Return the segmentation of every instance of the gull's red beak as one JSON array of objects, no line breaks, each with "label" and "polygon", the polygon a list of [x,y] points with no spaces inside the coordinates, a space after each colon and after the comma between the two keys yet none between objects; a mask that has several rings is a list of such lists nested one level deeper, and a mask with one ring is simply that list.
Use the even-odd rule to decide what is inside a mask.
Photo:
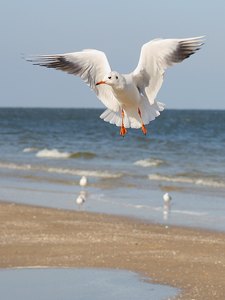
[{"label": "gull's red beak", "polygon": [[106,84],[106,82],[104,81],[100,81],[96,83],[96,86],[102,84]]}]

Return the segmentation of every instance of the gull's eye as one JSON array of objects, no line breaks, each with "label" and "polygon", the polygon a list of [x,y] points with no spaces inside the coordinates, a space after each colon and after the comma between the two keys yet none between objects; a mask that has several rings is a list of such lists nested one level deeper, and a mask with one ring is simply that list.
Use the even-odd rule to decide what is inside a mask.
[{"label": "gull's eye", "polygon": [[111,76],[109,76],[108,79],[111,79]]},{"label": "gull's eye", "polygon": [[118,79],[118,76],[116,76],[116,79]]}]

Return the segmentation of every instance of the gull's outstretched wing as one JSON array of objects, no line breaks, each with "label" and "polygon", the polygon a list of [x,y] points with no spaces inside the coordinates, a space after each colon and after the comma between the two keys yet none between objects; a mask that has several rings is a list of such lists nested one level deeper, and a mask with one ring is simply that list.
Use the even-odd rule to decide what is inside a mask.
[{"label": "gull's outstretched wing", "polygon": [[140,92],[144,94],[148,99],[151,104],[153,104],[155,100],[157,94],[163,82],[163,76],[166,69],[176,63],[182,62],[185,59],[196,52],[203,44],[203,37],[193,37],[195,38],[177,39],[156,39],[149,42],[143,45],[141,51],[140,57],[138,65],[132,74],[134,80]]},{"label": "gull's outstretched wing", "polygon": [[96,93],[98,98],[103,102],[103,104],[111,110],[117,112],[119,111],[119,106],[118,102],[114,96],[111,87],[108,85],[103,85],[99,88],[96,83],[103,80],[104,76],[111,71],[111,69],[106,56],[105,53],[94,49],[87,49],[83,51],[63,54],[48,55],[32,56],[26,59],[31,62],[35,65],[43,66],[49,68],[53,68],[64,71],[71,74],[81,77],[91,88]]}]

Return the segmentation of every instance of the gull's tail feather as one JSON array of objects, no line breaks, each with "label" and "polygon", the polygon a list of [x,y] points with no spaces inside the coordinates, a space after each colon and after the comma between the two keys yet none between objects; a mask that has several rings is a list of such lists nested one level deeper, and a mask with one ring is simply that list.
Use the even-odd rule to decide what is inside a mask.
[{"label": "gull's tail feather", "polygon": [[122,125],[122,121],[121,112],[119,111],[120,112],[115,112],[109,109],[106,109],[100,116],[100,118],[104,120],[105,122],[109,122],[111,124],[115,124],[116,126],[120,126]]},{"label": "gull's tail feather", "polygon": [[[161,111],[163,111],[165,107],[165,104],[157,101],[155,100],[153,104],[150,104],[149,101],[142,101],[139,105],[140,110],[142,115],[142,119],[144,124],[145,125],[149,124],[151,121],[155,120],[155,118],[159,116]],[[141,125],[140,126],[141,128]]]},{"label": "gull's tail feather", "polygon": [[[161,114],[159,113],[164,110],[165,106],[163,103],[155,101],[155,103],[151,105],[148,101],[142,101],[139,105],[139,106],[142,116],[143,123],[146,125],[148,124]],[[138,114],[138,108],[135,108],[135,111],[133,108],[130,110],[124,110],[125,113],[124,118],[124,124],[125,128],[141,128],[142,126],[141,120],[139,115]],[[115,124],[116,126],[120,126],[122,125],[122,121],[121,110],[117,112],[115,112],[109,109],[106,109],[100,116],[100,118],[107,122],[111,124]]]}]

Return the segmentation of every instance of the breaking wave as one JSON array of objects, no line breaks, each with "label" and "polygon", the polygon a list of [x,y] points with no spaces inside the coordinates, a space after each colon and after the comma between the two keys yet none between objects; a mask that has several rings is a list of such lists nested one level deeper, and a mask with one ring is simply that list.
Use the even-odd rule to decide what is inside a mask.
[{"label": "breaking wave", "polygon": [[38,151],[38,148],[32,147],[26,147],[28,148],[24,148],[23,151],[24,153],[28,153]]},{"label": "breaking wave", "polygon": [[115,173],[105,170],[85,170],[69,168],[49,167],[45,166],[41,166],[26,164],[5,163],[0,163],[0,168],[5,169],[17,170],[26,171],[38,171],[50,173],[61,174],[71,175],[80,176],[85,176],[92,177],[109,179],[118,178],[122,177],[124,175],[121,173]]},{"label": "breaking wave", "polygon": [[134,165],[140,166],[143,167],[156,167],[161,165],[165,163],[165,161],[159,159],[149,158],[150,159],[139,160],[135,162],[134,161]]},{"label": "breaking wave", "polygon": [[106,171],[98,170],[100,171],[86,170],[67,169],[65,168],[58,168],[50,167],[52,168],[47,168],[46,172],[52,173],[65,174],[81,176],[97,177],[100,178],[118,178],[123,176],[123,174],[121,173],[113,173]]},{"label": "breaking wave", "polygon": [[23,165],[12,163],[0,163],[0,168],[6,169],[19,170],[31,170],[32,168],[30,164],[23,164]]},{"label": "breaking wave", "polygon": [[220,188],[224,188],[225,186],[225,182],[221,180],[213,178],[202,178],[198,177],[198,178],[191,177],[178,175],[176,176],[169,176],[157,174],[151,174],[147,177],[151,180],[160,181],[172,182],[177,183],[182,183],[193,184],[197,185],[215,187]]},{"label": "breaking wave", "polygon": [[36,153],[36,157],[43,158],[68,158],[70,157],[70,153],[66,152],[61,152],[56,149],[48,150],[49,149],[44,149],[42,150],[41,150]]},{"label": "breaking wave", "polygon": [[78,158],[91,159],[97,156],[95,155],[97,154],[90,152],[72,152],[74,153],[66,152],[62,152],[56,149],[42,149],[36,153],[36,157],[43,158],[61,159],[72,158]]}]

